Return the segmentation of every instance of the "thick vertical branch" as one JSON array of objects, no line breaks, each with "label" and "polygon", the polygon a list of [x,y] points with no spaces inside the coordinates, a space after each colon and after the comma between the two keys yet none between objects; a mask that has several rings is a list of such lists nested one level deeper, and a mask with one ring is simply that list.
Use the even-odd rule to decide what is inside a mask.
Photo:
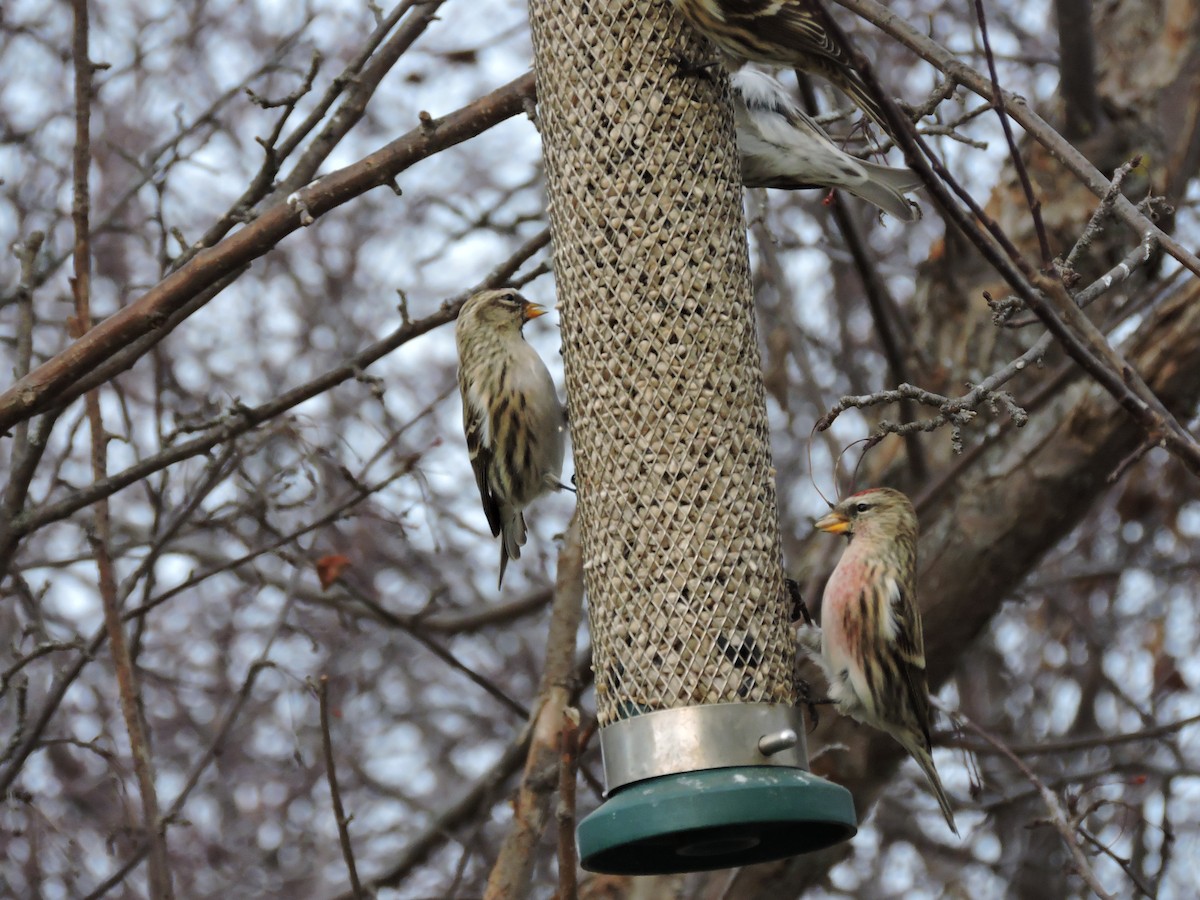
[{"label": "thick vertical branch", "polygon": [[575,900],[578,891],[577,876],[578,857],[575,839],[576,811],[576,791],[580,746],[580,713],[575,707],[568,707],[564,712],[560,740],[558,783],[559,797],[556,813],[558,825],[558,900]]},{"label": "thick vertical branch", "polygon": [[1091,135],[1099,123],[1100,107],[1096,86],[1095,47],[1093,31],[1091,0],[1055,0],[1055,7],[1060,48],[1059,68],[1060,72],[1059,94],[1065,110],[1064,137],[1074,142]]},{"label": "thick vertical branch", "polygon": [[491,900],[528,895],[537,846],[549,820],[550,803],[556,786],[560,755],[559,740],[563,730],[564,714],[571,702],[575,645],[582,614],[583,586],[583,566],[577,514],[568,529],[558,559],[555,593],[547,642],[547,651],[536,712],[532,721],[532,737],[522,779],[514,805],[514,821],[490,874],[485,897]]},{"label": "thick vertical branch", "polygon": [[[117,677],[120,703],[130,742],[132,761],[142,801],[143,825],[150,843],[149,876],[150,896],[156,900],[167,900],[173,896],[164,834],[162,833],[149,748],[141,715],[136,675],[121,619],[117,583],[110,553],[111,531],[107,499],[95,503],[93,526],[89,536],[98,571],[99,588]],[[76,137],[73,169],[74,183],[73,222],[75,230],[73,288],[75,305],[74,338],[90,330],[90,199],[88,179],[90,170],[90,114],[93,91],[93,65],[88,56],[88,0],[74,0],[74,32],[73,39]],[[91,461],[94,480],[102,480],[107,474],[107,442],[97,389],[86,395],[86,407],[91,439]]]}]

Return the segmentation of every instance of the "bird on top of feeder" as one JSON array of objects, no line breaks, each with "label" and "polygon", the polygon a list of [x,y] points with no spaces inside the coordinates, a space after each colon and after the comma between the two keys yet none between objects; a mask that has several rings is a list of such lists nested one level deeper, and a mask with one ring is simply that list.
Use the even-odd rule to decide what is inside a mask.
[{"label": "bird on top of feeder", "polygon": [[743,186],[794,189],[817,187],[840,187],[904,221],[913,221],[920,216],[917,207],[904,197],[904,192],[920,187],[921,179],[909,169],[889,167],[858,159],[840,149],[814,120],[793,101],[782,83],[762,70],[748,66],[733,74],[735,122]]},{"label": "bird on top of feeder", "polygon": [[844,535],[850,540],[826,585],[820,615],[821,627],[801,629],[800,641],[804,649],[822,668],[829,685],[829,694],[839,712],[893,736],[924,771],[950,829],[958,835],[952,808],[932,760],[930,733],[931,708],[927,688],[922,627],[915,594],[918,524],[913,505],[904,494],[888,487],[861,491],[841,501],[814,524],[818,530]]},{"label": "bird on top of feeder", "polygon": [[467,300],[459,313],[455,333],[459,361],[458,378],[468,450],[485,513],[493,536],[501,536],[499,588],[509,559],[517,559],[526,540],[525,507],[551,490],[569,489],[559,481],[565,451],[566,415],[545,363],[521,335],[524,323],[547,313],[543,307],[529,301],[514,289],[480,291]]},{"label": "bird on top of feeder", "polygon": [[693,27],[708,38],[723,54],[736,60],[763,63],[777,67],[796,68],[825,78],[845,93],[886,132],[891,132],[882,109],[852,64],[849,49],[836,40],[828,27],[829,15],[817,0],[671,0],[675,7]]}]

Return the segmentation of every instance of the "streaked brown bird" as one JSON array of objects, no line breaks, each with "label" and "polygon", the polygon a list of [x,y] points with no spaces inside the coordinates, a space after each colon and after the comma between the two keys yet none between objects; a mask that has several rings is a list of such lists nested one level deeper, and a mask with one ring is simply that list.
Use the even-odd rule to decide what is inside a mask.
[{"label": "streaked brown bird", "polygon": [[776,67],[798,68],[826,79],[845,93],[884,130],[891,133],[883,110],[852,65],[849,50],[836,41],[825,23],[830,21],[827,12],[817,0],[671,0],[677,10],[721,51],[736,60],[764,63]]},{"label": "streaked brown bird", "polygon": [[893,736],[921,767],[931,785],[949,827],[958,835],[951,806],[931,756],[930,724],[931,712],[927,686],[922,627],[915,594],[918,524],[914,508],[904,493],[888,488],[876,488],[854,494],[839,503],[814,525],[822,531],[844,535],[850,540],[826,586],[821,609],[821,628],[802,634],[801,643],[823,669],[839,712]]},{"label": "streaked brown bird", "polygon": [[469,454],[484,509],[492,534],[501,538],[498,588],[502,583],[509,558],[517,559],[528,535],[523,510],[544,493],[566,487],[559,481],[565,452],[566,416],[546,365],[522,335],[524,323],[547,312],[511,288],[478,292],[461,307],[455,333],[459,360],[458,381],[463,407],[463,420]]}]

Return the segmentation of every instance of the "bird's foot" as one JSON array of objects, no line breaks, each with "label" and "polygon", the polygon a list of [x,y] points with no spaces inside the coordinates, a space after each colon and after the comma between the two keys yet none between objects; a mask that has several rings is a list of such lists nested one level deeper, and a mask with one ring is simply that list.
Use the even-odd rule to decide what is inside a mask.
[{"label": "bird's foot", "polygon": [[818,726],[820,721],[820,716],[818,707],[825,705],[836,705],[836,701],[829,697],[817,699],[811,698],[807,695],[808,688],[807,683],[803,683],[802,691],[802,695],[800,699],[801,704],[806,708],[811,724],[811,730],[815,730]]},{"label": "bird's foot", "polygon": [[815,626],[815,622],[803,598],[799,582],[790,578],[784,578],[785,585],[791,604],[791,623],[800,621],[809,626]]},{"label": "bird's foot", "polygon": [[673,51],[668,58],[676,66],[675,78],[689,78],[700,77],[710,81],[715,80],[714,69],[720,65],[721,61],[719,57],[715,57],[705,60],[698,60],[690,57],[680,51]]}]

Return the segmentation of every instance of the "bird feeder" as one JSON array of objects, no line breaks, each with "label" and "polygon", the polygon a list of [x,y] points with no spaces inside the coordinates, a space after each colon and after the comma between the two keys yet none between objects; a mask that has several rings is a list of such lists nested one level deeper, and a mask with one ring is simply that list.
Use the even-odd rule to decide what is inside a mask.
[{"label": "bird feeder", "polygon": [[627,874],[668,873],[740,866],[824,848],[855,834],[856,820],[850,793],[809,773],[794,674],[795,647],[783,582],[781,546],[728,81],[718,70],[711,78],[679,77],[675,59],[705,59],[712,51],[681,22],[668,4],[628,0],[529,0],[538,88],[538,122],[543,138],[567,392],[578,491],[607,800],[578,826],[582,865],[593,871]]}]

